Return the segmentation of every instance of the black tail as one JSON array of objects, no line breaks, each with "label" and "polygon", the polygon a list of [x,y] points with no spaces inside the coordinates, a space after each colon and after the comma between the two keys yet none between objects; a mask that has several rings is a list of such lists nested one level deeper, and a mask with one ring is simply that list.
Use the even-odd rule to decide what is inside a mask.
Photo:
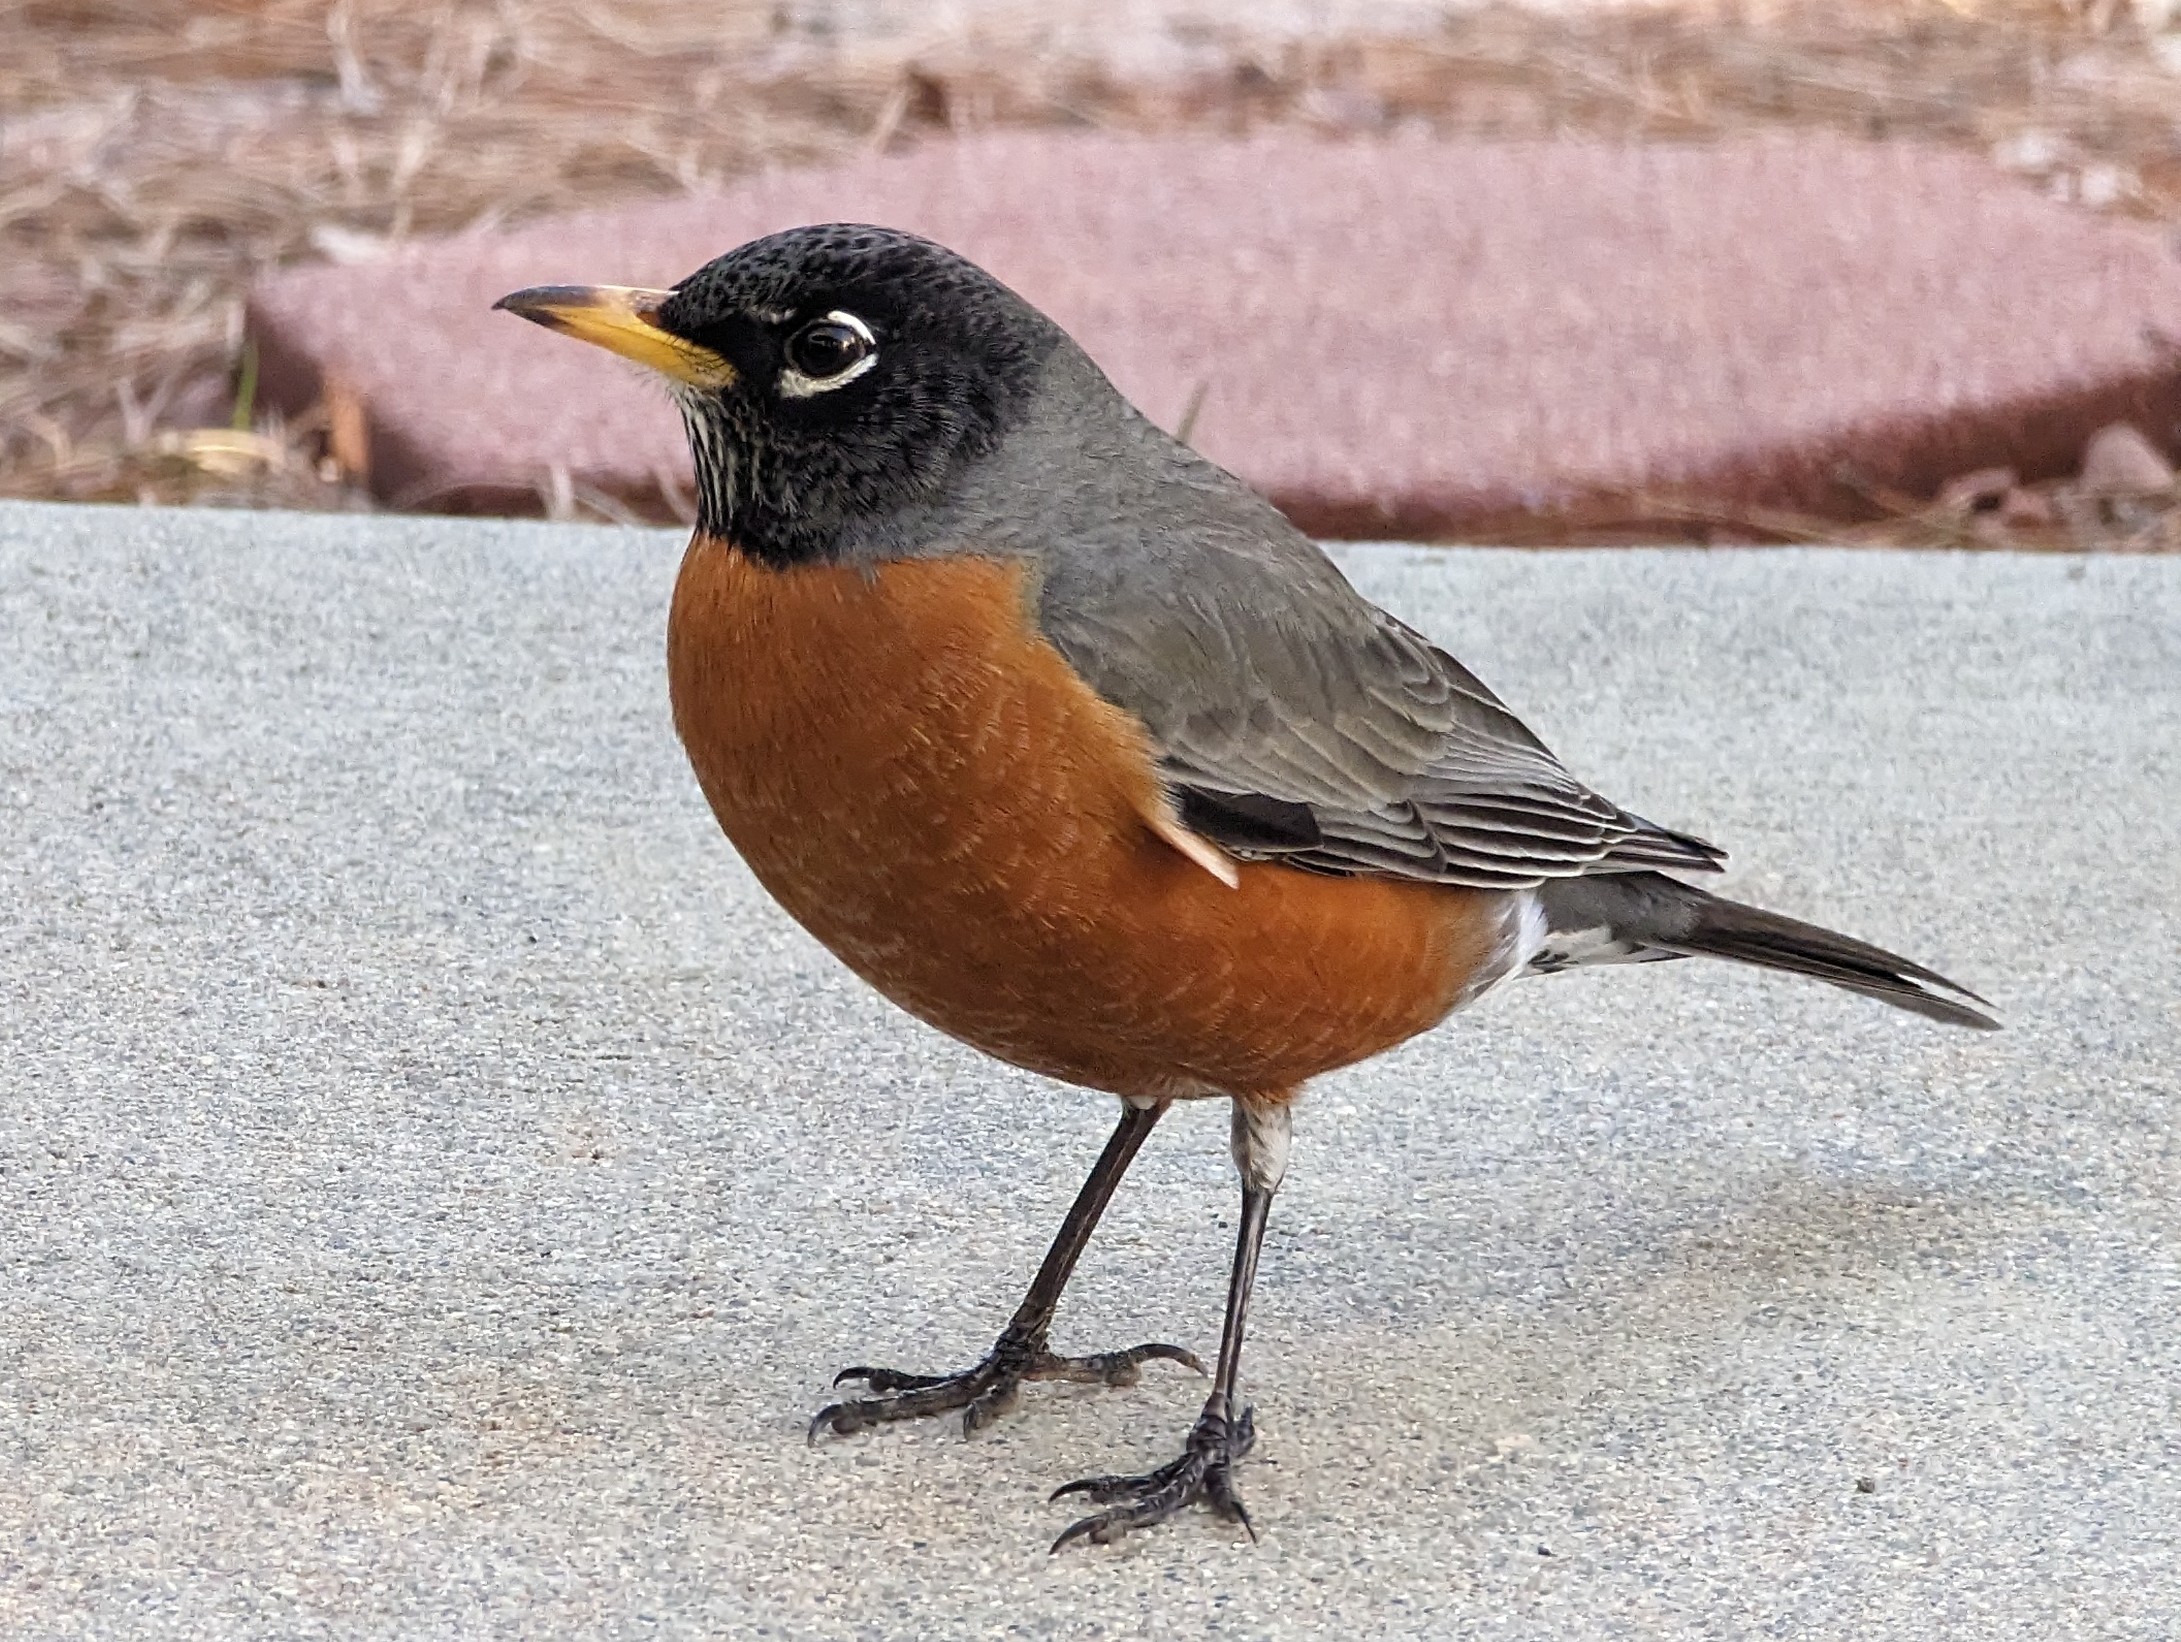
[{"label": "black tail", "polygon": [[1944,1023],[1996,1030],[1999,1022],[1970,1004],[1989,1005],[1976,994],[1929,969],[1877,947],[1816,926],[1714,896],[1656,872],[1632,872],[1550,881],[1536,890],[1550,931],[1533,967],[1547,970],[1590,962],[1639,960],[1655,956],[1702,955],[1811,977]]}]

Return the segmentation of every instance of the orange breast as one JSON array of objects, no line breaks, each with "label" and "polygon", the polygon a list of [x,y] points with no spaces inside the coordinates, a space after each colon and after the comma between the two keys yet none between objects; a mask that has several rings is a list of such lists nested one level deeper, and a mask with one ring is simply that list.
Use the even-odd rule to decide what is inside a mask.
[{"label": "orange breast", "polygon": [[682,564],[669,629],[669,671],[676,725],[719,822],[770,894],[872,986],[936,1027],[1015,1064],[1123,1095],[1274,1094],[1399,1042],[1439,1021],[1502,950],[1506,897],[1377,879],[1321,877],[1274,865],[1243,865],[1232,889],[1155,837],[1144,820],[1158,793],[1142,725],[1090,692],[1028,619],[1020,566],[984,558],[772,570],[700,535]]}]

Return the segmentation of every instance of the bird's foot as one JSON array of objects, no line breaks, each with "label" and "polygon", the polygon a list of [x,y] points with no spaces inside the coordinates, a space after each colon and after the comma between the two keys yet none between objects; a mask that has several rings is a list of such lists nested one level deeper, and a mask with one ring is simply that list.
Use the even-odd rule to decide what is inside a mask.
[{"label": "bird's foot", "polygon": [[1233,1485],[1233,1471],[1254,1445],[1254,1421],[1249,1407],[1230,1418],[1227,1399],[1215,1392],[1191,1432],[1180,1457],[1157,1470],[1137,1476],[1111,1475],[1082,1479],[1055,1490],[1052,1500],[1079,1493],[1109,1508],[1075,1522],[1057,1537],[1051,1548],[1054,1553],[1081,1539],[1109,1545],[1134,1530],[1160,1523],[1200,1500],[1223,1520],[1239,1523],[1256,1539],[1250,1518]]},{"label": "bird's foot", "polygon": [[859,1366],[843,1369],[832,1382],[837,1386],[860,1380],[872,1395],[844,1399],[820,1409],[808,1429],[812,1443],[823,1431],[845,1436],[881,1424],[961,1410],[963,1433],[966,1438],[1014,1409],[1023,1381],[1064,1380],[1122,1387],[1137,1382],[1143,1362],[1168,1359],[1203,1374],[1203,1366],[1193,1354],[1173,1344],[1149,1343],[1124,1350],[1070,1358],[1051,1353],[1042,1335],[1032,1336],[1008,1329],[979,1364],[961,1373],[935,1376],[911,1374],[885,1368]]}]

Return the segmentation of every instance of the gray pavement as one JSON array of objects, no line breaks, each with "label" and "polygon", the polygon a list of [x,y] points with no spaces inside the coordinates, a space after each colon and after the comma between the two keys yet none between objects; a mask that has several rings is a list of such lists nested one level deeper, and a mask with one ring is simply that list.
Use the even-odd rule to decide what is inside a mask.
[{"label": "gray pavement", "polygon": [[[1115,1393],[1034,1387],[1018,1417],[971,1444],[935,1426],[804,1447],[802,1424],[844,1361],[957,1366],[989,1342],[1110,1122],[1107,1102],[987,1064],[877,1001],[766,903],[706,817],[667,727],[658,640],[678,545],[669,535],[537,525],[3,506],[0,525],[0,1632],[10,1636],[1358,1636],[2170,1638],[2181,1626],[2181,801],[2181,562],[1768,551],[1547,554],[1346,550],[1363,587],[1451,645],[1613,797],[1727,844],[1747,895],[1897,946],[1988,992],[2010,1030],[1954,1033],[1821,988],[1695,963],[1536,980],[1310,1097],[1272,1229],[1249,1372],[1263,1440],[1244,1477],[1261,1544],[1201,1516],[1119,1548],[1046,1559],[1058,1481],[1167,1457],[1202,1393],[1179,1371]],[[1214,1341],[1233,1202],[1219,1111],[1197,1108],[1162,1129],[1122,1193],[1061,1318],[1063,1346]]]}]

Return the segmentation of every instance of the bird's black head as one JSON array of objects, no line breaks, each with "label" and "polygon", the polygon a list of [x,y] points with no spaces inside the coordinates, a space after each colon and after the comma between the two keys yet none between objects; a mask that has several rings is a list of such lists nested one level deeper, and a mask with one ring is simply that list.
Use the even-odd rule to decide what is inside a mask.
[{"label": "bird's black head", "polygon": [[637,359],[665,374],[684,413],[696,464],[700,527],[775,565],[823,560],[844,540],[902,508],[939,502],[952,482],[1001,438],[1061,334],[1056,326],[982,270],[930,241],[887,228],[840,224],[792,229],[750,242],[704,266],[668,292],[554,286],[515,294],[498,305]]}]

